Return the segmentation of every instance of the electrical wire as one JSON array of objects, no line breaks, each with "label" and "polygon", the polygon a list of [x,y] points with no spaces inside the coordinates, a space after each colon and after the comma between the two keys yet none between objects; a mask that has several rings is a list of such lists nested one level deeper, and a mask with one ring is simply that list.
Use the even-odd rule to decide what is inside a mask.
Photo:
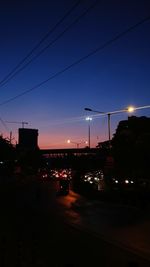
[{"label": "electrical wire", "polygon": [[1,103],[0,102],[0,106],[4,105],[12,101],[13,101],[18,98],[23,96],[40,87],[45,84],[49,81],[55,78],[63,73],[67,71],[73,67],[79,64],[83,61],[95,54],[107,47],[109,46],[119,39],[123,37],[123,36],[137,28],[137,27],[150,20],[150,16],[147,17],[141,20],[137,23],[129,27],[125,30],[122,32],[118,34],[113,38],[109,40],[102,45],[101,45],[87,54],[66,67],[59,71],[54,74],[45,80],[27,90]]},{"label": "electrical wire", "polygon": [[41,50],[29,61],[22,67],[17,70],[18,71],[14,72],[15,73],[9,76],[11,77],[7,77],[9,78],[1,84],[0,87],[4,86],[4,85],[9,82],[8,81],[12,80],[13,76],[14,77],[23,70],[36,59],[42,54],[52,45],[58,40],[69,30],[77,23],[78,23],[80,19],[81,19],[91,11],[91,9],[95,7],[99,2],[99,0],[97,0],[88,8],[79,16],[68,26],[53,40]]},{"label": "electrical wire", "polygon": [[14,77],[13,73],[16,72],[17,69],[32,55],[34,51],[36,51],[44,41],[48,38],[50,34],[52,34],[61,23],[71,14],[74,10],[82,1],[83,0],[78,0],[71,8],[70,10],[66,12],[64,16],[47,32],[41,39],[31,50],[10,72],[0,81],[0,86],[2,86],[7,83],[8,80],[11,80],[9,79],[13,74],[13,78]]}]

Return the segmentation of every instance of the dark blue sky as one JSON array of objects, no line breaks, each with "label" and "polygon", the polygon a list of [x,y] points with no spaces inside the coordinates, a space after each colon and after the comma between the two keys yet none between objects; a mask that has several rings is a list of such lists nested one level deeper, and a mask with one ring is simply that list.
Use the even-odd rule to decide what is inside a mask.
[{"label": "dark blue sky", "polygon": [[[105,112],[123,109],[130,105],[143,106],[150,104],[150,20],[140,25],[111,44],[52,79],[52,76],[85,56],[137,23],[150,15],[150,0],[126,1],[108,0],[98,1],[93,8],[89,7],[97,1],[92,0],[82,0],[76,7],[48,37],[25,63],[32,59],[42,49],[57,38],[69,25],[70,29],[65,33],[29,65],[19,72],[0,88],[0,117],[5,121],[27,121],[30,128],[39,128],[39,147],[62,147],[73,146],[66,143],[67,139],[77,142],[86,141],[88,137],[88,127],[85,117],[88,113],[84,111],[85,106]],[[6,1],[1,4],[0,25],[1,42],[0,47],[0,82],[4,79],[25,56],[30,52],[46,33],[56,25],[60,20],[78,1],[73,0],[39,1]],[[91,120],[91,143],[94,147],[98,142],[106,140],[108,135],[107,126],[107,116]],[[21,124],[7,123],[7,129],[1,124],[0,131],[7,137],[11,129],[17,141],[17,131]],[[112,135],[114,133],[119,121],[127,118],[128,114],[124,114],[111,116]],[[150,109],[135,111],[134,115],[141,116],[150,116]],[[50,78],[50,80],[34,90],[27,93],[29,89]],[[80,15],[79,21],[70,26]],[[83,13],[88,9],[87,13],[83,17]],[[17,97],[24,92],[26,92],[23,96]],[[9,101],[16,96],[15,100]]]}]

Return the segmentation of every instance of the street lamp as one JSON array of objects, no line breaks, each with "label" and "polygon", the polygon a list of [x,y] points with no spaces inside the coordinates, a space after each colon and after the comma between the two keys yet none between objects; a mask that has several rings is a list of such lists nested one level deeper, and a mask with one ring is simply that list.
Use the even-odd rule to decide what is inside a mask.
[{"label": "street lamp", "polygon": [[127,112],[134,112],[135,110],[136,109],[132,106],[130,106],[127,108]]},{"label": "street lamp", "polygon": [[138,110],[150,108],[150,105],[146,105],[144,106],[137,107],[129,106],[126,110],[126,111],[131,112]]},{"label": "street lamp", "polygon": [[108,117],[108,133],[109,145],[110,147],[111,133],[111,123],[110,119],[111,115],[120,113],[127,112],[131,113],[137,110],[148,108],[150,108],[150,105],[148,105],[146,106],[136,107],[130,106],[125,109],[113,111],[111,112],[105,112],[94,110],[90,108],[84,108],[84,110],[97,113],[101,115],[107,115]]},{"label": "street lamp", "polygon": [[86,121],[88,121],[89,122],[88,125],[88,145],[90,149],[90,122],[91,120],[92,122],[92,118],[90,117],[86,117]]},{"label": "street lamp", "polygon": [[132,112],[136,109],[133,107],[129,107],[126,109],[113,111],[111,112],[105,112],[94,110],[90,108],[84,108],[84,110],[93,112],[103,115],[107,115],[108,119],[108,133],[109,147],[112,145],[110,144],[111,138],[111,118],[110,120],[111,115],[120,113],[125,112]]},{"label": "street lamp", "polygon": [[88,143],[86,142],[76,142],[72,141],[69,139],[68,138],[67,143],[70,144],[71,143],[76,145],[77,147],[78,149],[79,147],[79,145],[84,143]]}]

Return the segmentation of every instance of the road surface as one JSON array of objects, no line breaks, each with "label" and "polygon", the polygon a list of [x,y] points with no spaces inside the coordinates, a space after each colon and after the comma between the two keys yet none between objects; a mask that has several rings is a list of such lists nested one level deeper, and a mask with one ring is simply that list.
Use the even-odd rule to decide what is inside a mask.
[{"label": "road surface", "polygon": [[146,267],[150,266],[149,262],[145,259],[111,242],[106,241],[98,235],[92,232],[87,226],[88,223],[85,218],[92,215],[84,215],[84,211],[77,212],[71,207],[74,200],[80,199],[80,196],[71,194],[68,196],[61,197],[57,196],[57,186],[56,182],[46,182],[36,181],[35,178],[27,182],[19,182],[14,180],[1,184],[0,191],[1,225],[0,236],[0,266],[30,267],[39,266],[45,267],[52,266],[61,267],[70,266],[74,267],[87,266],[101,266],[105,267],[110,266],[127,267],[131,266]]}]

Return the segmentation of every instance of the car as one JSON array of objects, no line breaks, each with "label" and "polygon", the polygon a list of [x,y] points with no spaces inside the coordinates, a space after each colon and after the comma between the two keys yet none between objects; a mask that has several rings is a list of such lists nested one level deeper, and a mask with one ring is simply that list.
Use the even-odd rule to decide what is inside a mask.
[{"label": "car", "polygon": [[50,173],[51,177],[55,178],[59,180],[62,179],[66,179],[71,180],[72,176],[71,178],[71,169],[53,169],[55,170],[51,170],[51,175]]}]

